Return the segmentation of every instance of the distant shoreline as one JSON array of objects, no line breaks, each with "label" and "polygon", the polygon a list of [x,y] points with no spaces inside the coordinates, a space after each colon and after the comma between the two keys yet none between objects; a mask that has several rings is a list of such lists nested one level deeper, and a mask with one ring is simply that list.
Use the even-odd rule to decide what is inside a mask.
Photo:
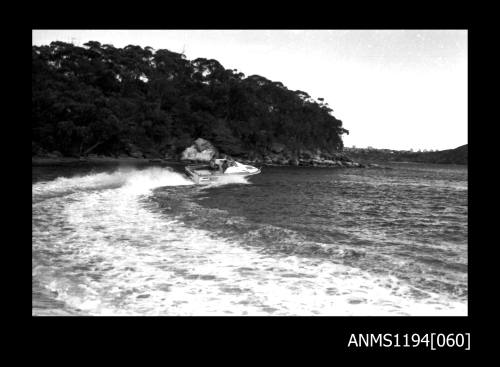
[{"label": "distant shoreline", "polygon": [[362,162],[373,161],[387,163],[395,162],[396,163],[417,163],[440,164],[447,164],[468,165],[468,144],[456,148],[441,151],[423,152],[401,151],[386,149],[362,148],[345,148],[344,151],[350,158]]}]

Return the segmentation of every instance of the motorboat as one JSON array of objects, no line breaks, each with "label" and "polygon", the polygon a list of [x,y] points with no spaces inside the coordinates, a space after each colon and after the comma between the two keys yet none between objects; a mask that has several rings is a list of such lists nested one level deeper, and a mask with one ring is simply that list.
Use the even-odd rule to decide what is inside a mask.
[{"label": "motorboat", "polygon": [[207,184],[216,182],[225,177],[236,176],[244,177],[261,173],[261,169],[253,166],[243,164],[239,162],[229,159],[212,159],[209,164],[189,165],[185,167],[185,169],[189,177],[197,184]]}]

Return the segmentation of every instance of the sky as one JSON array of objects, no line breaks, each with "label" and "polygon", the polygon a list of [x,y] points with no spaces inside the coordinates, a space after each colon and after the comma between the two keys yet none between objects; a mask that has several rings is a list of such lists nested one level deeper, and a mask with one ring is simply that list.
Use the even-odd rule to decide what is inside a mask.
[{"label": "sky", "polygon": [[46,45],[56,40],[82,45],[90,40],[119,47],[130,45],[150,46],[156,50],[165,49],[185,54],[187,59],[204,58],[218,60],[226,69],[236,69],[248,76],[257,74],[273,81],[281,81],[288,89],[305,91],[314,98],[323,98],[333,110],[332,114],[341,121],[350,134],[343,137],[345,147],[370,147],[402,150],[451,149],[467,143],[467,57],[467,30],[32,30],[32,45]]}]

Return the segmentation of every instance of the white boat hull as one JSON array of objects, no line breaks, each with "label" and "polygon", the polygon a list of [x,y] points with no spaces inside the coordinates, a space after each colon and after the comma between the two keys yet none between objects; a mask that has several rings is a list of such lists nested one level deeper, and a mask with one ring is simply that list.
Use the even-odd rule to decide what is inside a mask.
[{"label": "white boat hull", "polygon": [[191,179],[197,184],[208,184],[216,182],[225,177],[229,177],[233,176],[244,177],[261,173],[261,169],[251,166],[241,164],[236,162],[235,166],[229,167],[223,172],[216,170],[212,168],[208,165],[190,165],[185,167],[186,172]]}]

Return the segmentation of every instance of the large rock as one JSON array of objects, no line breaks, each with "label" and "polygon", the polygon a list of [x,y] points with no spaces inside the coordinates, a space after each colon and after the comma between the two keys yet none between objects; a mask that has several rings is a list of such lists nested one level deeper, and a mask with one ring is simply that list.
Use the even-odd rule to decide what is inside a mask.
[{"label": "large rock", "polygon": [[188,147],[182,152],[181,159],[184,160],[196,160],[197,157],[199,152],[198,151],[195,146],[192,146]]},{"label": "large rock", "polygon": [[213,157],[217,155],[217,149],[208,141],[199,137],[194,143],[194,144],[187,148],[182,152],[181,159],[183,160],[187,160],[205,162],[209,162]]},{"label": "large rock", "polygon": [[199,138],[195,140],[194,144],[198,152],[202,152],[206,150],[216,150],[214,146],[207,140],[200,138]]}]

